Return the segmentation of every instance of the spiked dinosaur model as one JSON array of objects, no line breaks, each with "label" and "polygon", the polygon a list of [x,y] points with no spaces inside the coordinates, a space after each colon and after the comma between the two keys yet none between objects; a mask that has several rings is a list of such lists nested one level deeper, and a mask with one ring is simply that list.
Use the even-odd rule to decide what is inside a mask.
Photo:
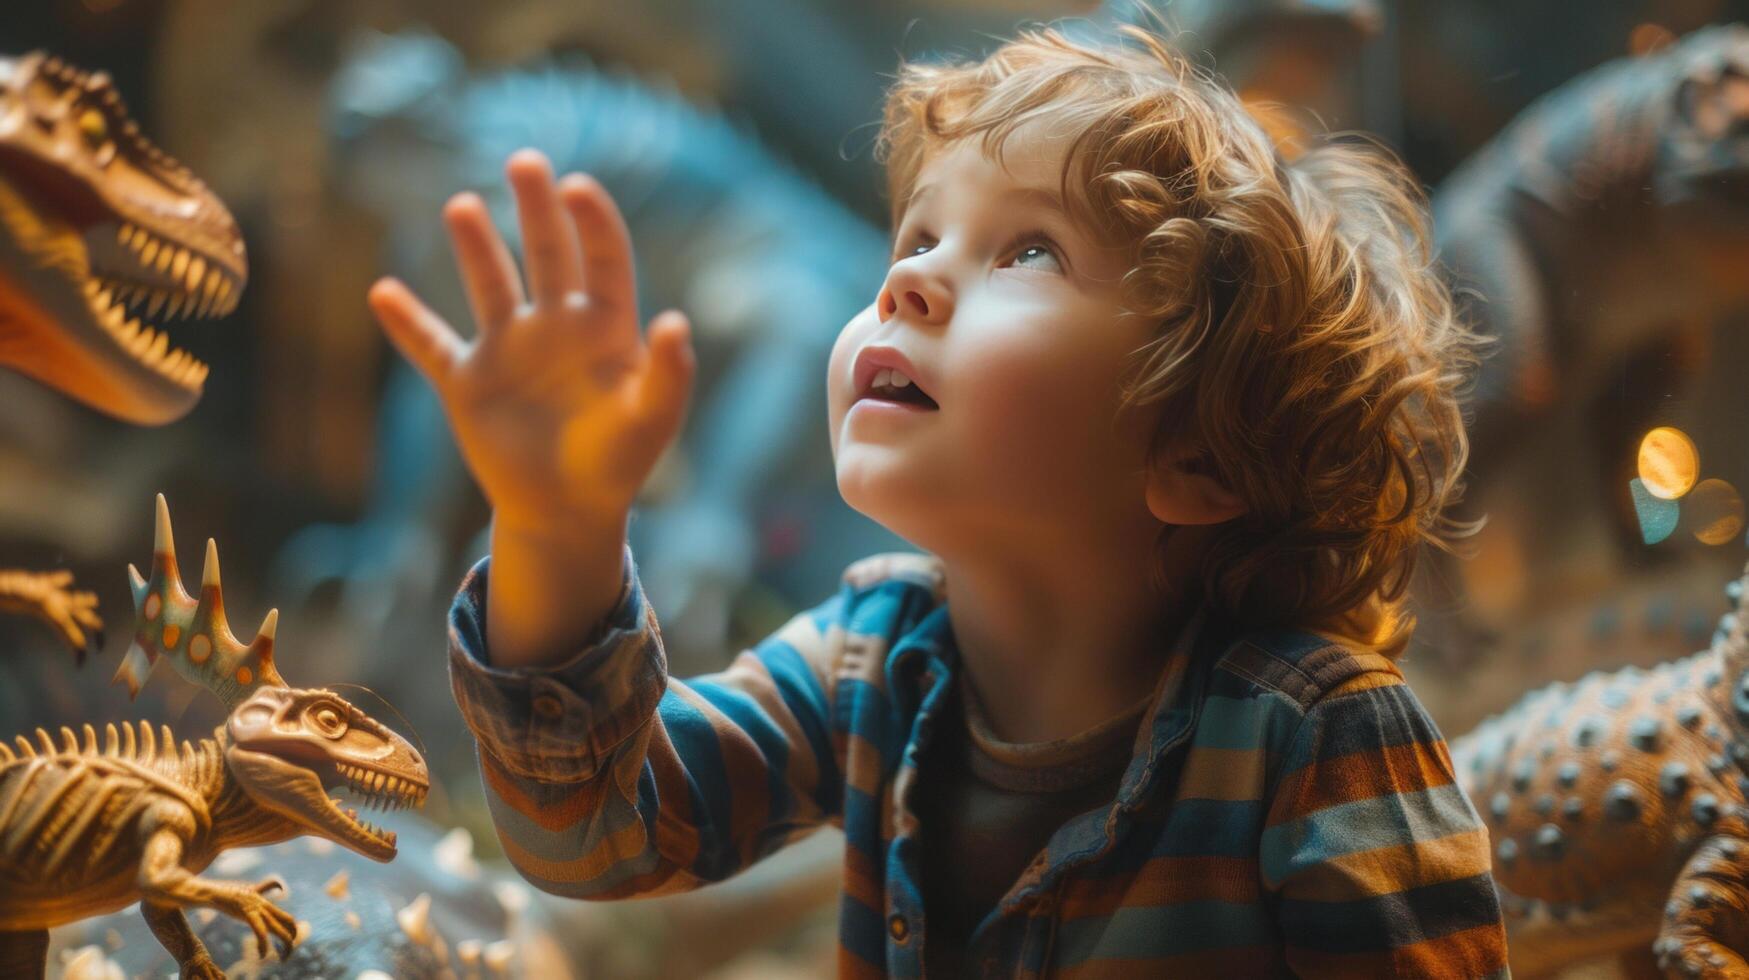
[{"label": "spiked dinosaur model", "polygon": [[[101,411],[136,424],[159,425],[183,416],[199,399],[208,367],[180,350],[171,349],[163,329],[141,324],[138,316],[222,316],[234,310],[248,274],[242,237],[228,210],[197,178],[141,135],[106,74],[88,74],[40,52],[0,59],[0,366],[12,368]],[[93,594],[72,589],[66,572],[0,571],[0,610],[33,614],[46,621],[78,656],[101,643]]]},{"label": "spiked dinosaur model", "polygon": [[1629,669],[1544,688],[1450,744],[1460,782],[1487,820],[1494,849],[1493,870],[1507,914],[1513,973],[1526,978],[1551,975],[1582,961],[1618,955],[1634,977],[1657,965],[1671,977],[1749,977],[1749,739],[1749,618],[1740,611],[1748,570],[1727,590],[1740,608],[1724,617],[1710,649],[1649,670]]},{"label": "spiked dinosaur model", "polygon": [[39,728],[37,747],[20,735],[15,752],[0,745],[0,976],[40,975],[51,926],[119,909],[137,900],[156,938],[179,960],[183,977],[223,977],[181,912],[192,906],[212,907],[249,925],[263,957],[274,939],[288,952],[296,940],[296,922],[264,896],[281,883],[275,877],[252,883],[209,880],[197,875],[223,850],[310,835],[326,838],[375,860],[389,861],[396,853],[394,832],[377,829],[328,794],[343,786],[375,806],[420,806],[430,785],[425,762],[406,741],[329,690],[289,688],[273,664],[277,610],[269,613],[251,644],[238,642],[227,627],[214,544],[209,540],[199,601],[185,593],[178,574],[167,508],[159,496],[152,577],[146,581],[130,566],[137,615],[134,646],[116,675],[135,693],[158,656],[165,656],[183,676],[214,691],[233,710],[211,737],[176,747],[167,726],[156,736],[150,724],[107,726],[101,746],[93,726],[83,725],[83,738],[63,727],[60,744]]}]

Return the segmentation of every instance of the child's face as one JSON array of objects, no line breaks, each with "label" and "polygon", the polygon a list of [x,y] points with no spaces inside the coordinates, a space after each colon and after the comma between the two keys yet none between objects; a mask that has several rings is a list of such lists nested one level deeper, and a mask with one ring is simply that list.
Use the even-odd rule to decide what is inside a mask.
[{"label": "child's face", "polygon": [[[847,323],[833,348],[828,374],[829,426],[840,492],[848,504],[919,546],[946,556],[962,544],[987,550],[1001,542],[1017,546],[1074,534],[1085,547],[1088,532],[1126,535],[1151,526],[1143,496],[1144,429],[1133,417],[1118,422],[1118,388],[1125,357],[1148,341],[1151,328],[1145,318],[1120,316],[1120,284],[1127,258],[1078,229],[1056,202],[1066,145],[1042,137],[1035,127],[1019,130],[1007,141],[1003,164],[984,156],[977,140],[964,140],[935,150],[919,175],[916,192],[897,232],[894,261],[875,302]],[[880,348],[896,351],[915,368],[907,374],[938,408],[870,397],[868,378]]]}]

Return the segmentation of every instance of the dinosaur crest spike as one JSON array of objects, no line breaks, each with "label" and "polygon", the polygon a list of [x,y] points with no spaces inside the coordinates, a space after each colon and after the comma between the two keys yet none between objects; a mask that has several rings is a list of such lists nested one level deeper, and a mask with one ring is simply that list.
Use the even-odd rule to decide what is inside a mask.
[{"label": "dinosaur crest spike", "polygon": [[157,499],[155,544],[151,576],[142,583],[137,572],[129,571],[136,602],[135,638],[115,677],[128,686],[131,696],[135,696],[158,658],[164,656],[183,677],[209,689],[229,706],[235,707],[262,686],[287,686],[274,665],[273,644],[278,611],[270,612],[254,640],[246,645],[231,632],[225,612],[216,543],[208,539],[198,601],[185,591],[176,564],[173,536],[167,505],[161,493]]}]

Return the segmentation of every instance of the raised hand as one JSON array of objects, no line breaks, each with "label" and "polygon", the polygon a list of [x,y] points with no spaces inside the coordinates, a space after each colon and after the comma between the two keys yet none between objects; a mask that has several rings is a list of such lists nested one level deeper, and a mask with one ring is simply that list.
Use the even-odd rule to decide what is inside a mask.
[{"label": "raised hand", "polygon": [[397,280],[383,279],[372,288],[368,300],[390,340],[430,380],[444,405],[461,453],[492,507],[498,527],[622,529],[633,501],[661,454],[679,433],[694,368],[687,318],[674,310],[659,315],[649,325],[648,338],[640,336],[631,247],[623,218],[599,182],[575,173],[555,185],[549,163],[540,153],[526,149],[511,156],[505,171],[516,196],[527,270],[526,290],[508,249],[495,231],[483,201],[473,193],[458,194],[443,210],[478,330],[469,342]]}]

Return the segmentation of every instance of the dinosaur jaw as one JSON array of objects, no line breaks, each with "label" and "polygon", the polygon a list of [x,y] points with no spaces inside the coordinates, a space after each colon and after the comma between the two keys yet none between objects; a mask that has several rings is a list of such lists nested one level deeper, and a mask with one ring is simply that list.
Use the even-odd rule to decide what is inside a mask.
[{"label": "dinosaur jaw", "polygon": [[336,842],[370,859],[386,863],[396,856],[396,834],[359,818],[356,810],[329,796],[329,789],[343,788],[361,797],[365,805],[386,809],[423,805],[426,787],[401,779],[391,792],[387,781],[356,767],[343,767],[357,772],[356,777],[330,764],[323,773],[267,753],[249,751],[232,746],[225,752],[230,771],[257,805],[281,815],[311,834]]},{"label": "dinosaur jaw", "polygon": [[40,202],[0,175],[0,268],[6,269],[0,287],[8,314],[0,329],[0,361],[105,413],[139,424],[163,424],[184,416],[200,398],[208,367],[185,352],[171,347],[163,328],[141,323],[141,317],[222,316],[234,309],[243,287],[231,270],[125,221],[102,221],[80,229],[40,206]]}]

